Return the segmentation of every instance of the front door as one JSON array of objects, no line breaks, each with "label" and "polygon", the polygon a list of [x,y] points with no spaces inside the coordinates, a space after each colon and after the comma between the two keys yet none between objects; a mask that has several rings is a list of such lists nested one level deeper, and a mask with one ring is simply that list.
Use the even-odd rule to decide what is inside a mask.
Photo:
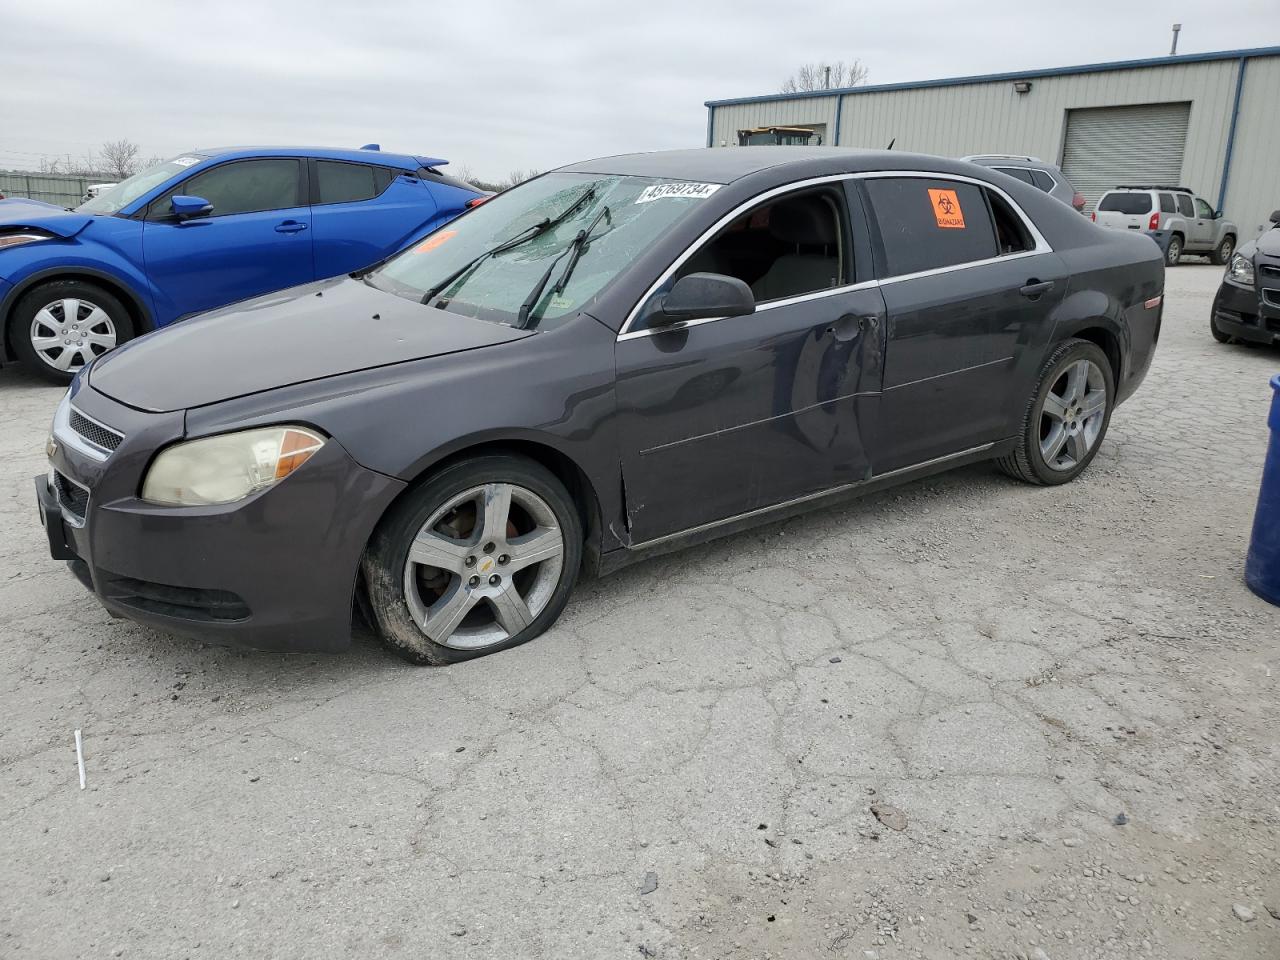
[{"label": "front door", "polygon": [[881,287],[888,311],[883,388],[871,447],[876,474],[911,466],[1003,439],[1016,431],[1015,417],[1024,409],[1031,370],[1049,330],[1048,315],[1066,294],[1066,267],[999,192],[974,182],[933,178],[891,177],[864,180],[883,246]]},{"label": "front door", "polygon": [[1210,249],[1214,246],[1216,223],[1213,210],[1206,201],[1196,198],[1194,202],[1195,220],[1191,222],[1190,229],[1192,236],[1188,238],[1188,247],[1193,247],[1197,249]]},{"label": "front door", "polygon": [[636,544],[866,478],[870,468],[861,430],[860,408],[879,388],[884,306],[875,284],[858,285],[852,268],[848,218],[841,192],[826,188],[779,197],[743,214],[685,261],[663,289],[688,272],[713,272],[739,277],[751,285],[758,304],[754,315],[694,323],[674,329],[633,329],[619,337],[616,354],[620,441],[630,537]]},{"label": "front door", "polygon": [[[312,251],[311,212],[306,200],[304,164],[293,158],[265,158],[230,162],[196,174],[151,204],[144,230],[144,259],[155,290],[156,316],[163,322],[315,279]],[[177,194],[203,197],[214,205],[211,216],[182,221],[172,218],[168,199]]]}]

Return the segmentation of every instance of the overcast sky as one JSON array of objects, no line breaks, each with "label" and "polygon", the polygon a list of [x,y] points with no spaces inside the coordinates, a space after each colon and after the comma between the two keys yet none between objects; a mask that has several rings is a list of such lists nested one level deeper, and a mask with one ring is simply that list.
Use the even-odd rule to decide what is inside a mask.
[{"label": "overcast sky", "polygon": [[548,168],[583,158],[621,152],[703,145],[707,99],[774,93],[797,65],[810,60],[861,58],[874,84],[1167,55],[1172,21],[1183,22],[1179,53],[1280,44],[1280,1],[1238,0],[1228,4],[1099,0],[966,4],[945,0],[824,0],[728,0],[571,3],[566,0],[416,0],[209,0],[199,3],[168,0],[0,0],[0,168],[36,168],[41,155],[83,154],[106,140],[124,137],[140,144],[145,155],[170,155],[199,146],[258,143],[356,146],[379,141],[385,149],[443,157],[485,179],[501,178],[514,168]]}]

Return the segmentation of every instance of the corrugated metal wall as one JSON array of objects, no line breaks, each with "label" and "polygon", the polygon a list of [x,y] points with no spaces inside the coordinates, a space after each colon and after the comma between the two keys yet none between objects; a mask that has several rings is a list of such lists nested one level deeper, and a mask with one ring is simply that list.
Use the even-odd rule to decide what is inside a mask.
[{"label": "corrugated metal wall", "polygon": [[1247,61],[1230,171],[1223,209],[1241,228],[1241,241],[1254,238],[1267,225],[1270,212],[1280,207],[1280,74],[1280,58],[1259,58]]},{"label": "corrugated metal wall", "polygon": [[29,198],[55,204],[64,208],[79,205],[89,184],[108,182],[100,177],[94,178],[8,171],[0,171],[0,193],[9,198]]},{"label": "corrugated metal wall", "polygon": [[[881,148],[896,138],[896,149],[953,156],[992,152],[1025,153],[1061,164],[1068,111],[1081,108],[1183,102],[1192,103],[1181,177],[1183,183],[1217,204],[1240,64],[1237,59],[1140,67],[1029,78],[1033,88],[1026,94],[1015,93],[1012,80],[844,94],[838,145]],[[1249,235],[1280,202],[1280,132],[1275,105],[1280,102],[1280,57],[1249,58],[1224,211]],[[736,144],[736,129],[775,123],[835,122],[835,96],[715,106],[711,120],[711,144]]]}]

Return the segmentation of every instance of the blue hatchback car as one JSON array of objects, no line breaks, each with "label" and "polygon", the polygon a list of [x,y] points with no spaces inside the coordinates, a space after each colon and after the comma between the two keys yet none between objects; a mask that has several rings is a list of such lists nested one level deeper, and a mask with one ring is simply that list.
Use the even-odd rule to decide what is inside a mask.
[{"label": "blue hatchback car", "polygon": [[440,172],[446,160],[384,153],[372,145],[356,150],[305,148],[229,148],[192,151],[146,170],[73,209],[22,199],[0,200],[0,359],[18,358],[52,381],[67,382],[88,361],[134,336],[203,311],[290,286],[360,270],[378,262],[486,198],[477,188]]}]

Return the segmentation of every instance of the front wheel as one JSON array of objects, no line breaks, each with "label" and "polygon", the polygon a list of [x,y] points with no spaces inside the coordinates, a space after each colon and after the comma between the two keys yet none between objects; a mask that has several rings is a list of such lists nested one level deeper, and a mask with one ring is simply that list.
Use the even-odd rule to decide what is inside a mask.
[{"label": "front wheel", "polygon": [[1229,334],[1219,328],[1215,319],[1210,317],[1210,328],[1211,334],[1216,341],[1221,344],[1227,344],[1232,342],[1234,338]]},{"label": "front wheel", "polygon": [[98,285],[84,281],[68,279],[43,283],[22,296],[11,313],[9,321],[9,337],[19,358],[44,379],[61,384],[69,383],[75,374],[92,360],[131,338],[134,332],[129,312],[117,297]]},{"label": "front wheel", "polygon": [[1023,418],[1021,434],[1013,451],[999,461],[1000,467],[1011,476],[1029,483],[1044,485],[1058,485],[1072,480],[1086,468],[1096,454],[1108,427],[1114,394],[1114,379],[1110,364],[1104,352],[1094,343],[1072,338],[1058,346],[1045,362]]},{"label": "front wheel", "polygon": [[372,611],[384,643],[404,658],[418,664],[450,664],[509,648],[536,638],[556,620],[566,604],[581,563],[583,534],[578,509],[560,481],[538,463],[519,456],[485,455],[451,465],[405,496],[385,517],[372,538],[363,566]]}]

